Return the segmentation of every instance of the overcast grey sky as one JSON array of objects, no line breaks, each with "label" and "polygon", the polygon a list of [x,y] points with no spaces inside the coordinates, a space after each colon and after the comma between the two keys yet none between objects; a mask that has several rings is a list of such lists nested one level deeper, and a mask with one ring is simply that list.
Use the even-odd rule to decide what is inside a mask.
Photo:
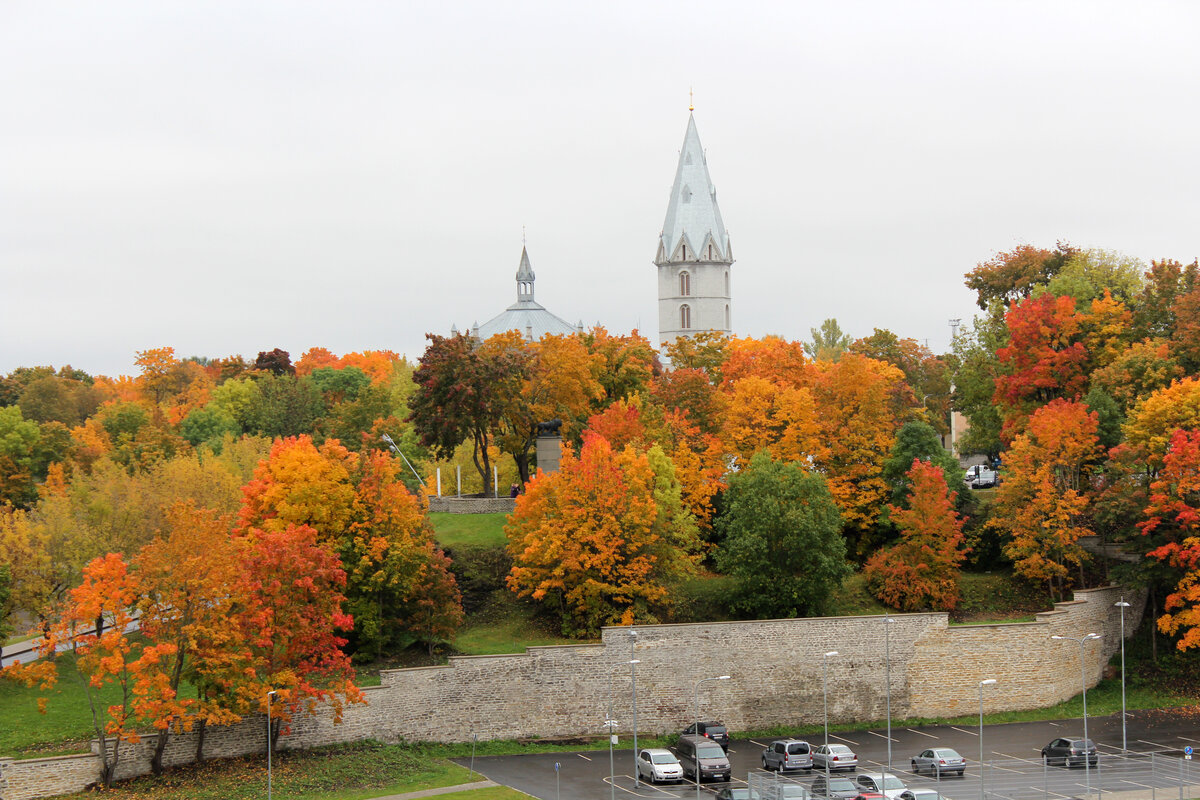
[{"label": "overcast grey sky", "polygon": [[1200,4],[1189,2],[970,2],[604,3],[163,2],[0,0],[0,374],[21,365],[69,363],[96,374],[131,374],[136,350],[171,345],[179,356],[244,354],[281,347],[297,358],[312,345],[340,352],[388,348],[418,358],[427,333],[485,321],[513,301],[524,225],[540,302],[565,319],[657,335],[654,255],[694,86],[697,123],[734,250],[732,312],[737,334],[800,337],[831,315],[856,337],[882,326],[946,349],[950,319],[974,313],[962,274],[995,252],[1024,242],[1110,248],[1144,259],[1199,256]]}]

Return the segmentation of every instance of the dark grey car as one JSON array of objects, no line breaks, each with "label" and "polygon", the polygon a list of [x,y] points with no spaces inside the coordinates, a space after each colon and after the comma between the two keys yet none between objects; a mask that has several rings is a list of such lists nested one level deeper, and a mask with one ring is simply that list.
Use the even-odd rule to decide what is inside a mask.
[{"label": "dark grey car", "polygon": [[701,782],[706,780],[729,781],[731,776],[731,766],[723,748],[711,739],[693,734],[681,736],[674,749],[682,767],[685,777],[690,777]]},{"label": "dark grey car", "polygon": [[850,800],[860,794],[860,789],[850,777],[830,776],[827,780],[825,775],[818,775],[814,780],[810,791],[814,797],[825,798],[832,800]]},{"label": "dark grey car", "polygon": [[1059,738],[1054,740],[1042,749],[1041,754],[1046,764],[1059,764],[1070,767],[1075,766],[1082,766],[1086,763],[1090,766],[1098,766],[1098,755],[1096,747],[1092,740],[1079,738]]}]

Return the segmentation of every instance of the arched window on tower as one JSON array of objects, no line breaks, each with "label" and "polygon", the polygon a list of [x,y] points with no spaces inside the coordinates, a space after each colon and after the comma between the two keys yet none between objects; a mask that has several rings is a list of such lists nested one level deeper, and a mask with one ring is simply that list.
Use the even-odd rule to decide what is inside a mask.
[{"label": "arched window on tower", "polygon": [[686,271],[679,272],[679,292],[681,296],[690,296],[690,273]]},{"label": "arched window on tower", "polygon": [[687,257],[687,248],[685,243],[681,247],[681,259],[686,261]]},{"label": "arched window on tower", "polygon": [[691,329],[691,322],[690,305],[685,304],[680,307],[680,329]]},{"label": "arched window on tower", "polygon": [[725,306],[725,330],[730,330],[731,328],[730,306],[727,303]]},{"label": "arched window on tower", "polygon": [[732,296],[730,294],[730,284],[729,273],[727,269],[724,274],[725,292],[726,297]]},{"label": "arched window on tower", "polygon": [[711,243],[708,246],[708,255],[707,257],[709,261],[713,261],[713,247]]}]

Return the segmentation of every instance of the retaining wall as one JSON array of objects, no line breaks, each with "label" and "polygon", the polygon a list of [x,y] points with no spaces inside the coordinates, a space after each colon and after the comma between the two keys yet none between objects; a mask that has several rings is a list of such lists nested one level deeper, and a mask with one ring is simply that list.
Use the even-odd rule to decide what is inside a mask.
[{"label": "retaining wall", "polygon": [[[1043,707],[1077,695],[1081,688],[1080,645],[1048,639],[1052,635],[1079,637],[1098,632],[1105,638],[1082,647],[1087,685],[1095,685],[1111,655],[1119,649],[1119,586],[1083,591],[1028,623],[950,626],[945,613],[895,614],[890,625],[880,616],[819,618],[655,626],[604,629],[600,643],[530,648],[522,654],[451,658],[446,666],[384,671],[381,686],[367,688],[368,705],[348,708],[342,725],[334,725],[328,711],[301,718],[279,742],[279,748],[302,748],[364,739],[454,741],[599,735],[610,709],[622,732],[632,729],[634,710],[629,661],[636,658],[637,729],[651,734],[677,731],[699,715],[720,718],[735,730],[820,722],[823,717],[822,653],[837,651],[828,661],[829,719],[834,722],[884,720],[889,686],[893,718],[957,716],[979,712],[979,681],[993,677],[997,683],[982,690],[985,712]],[[77,791],[99,779],[98,757],[84,755],[19,761],[0,759],[0,800],[19,800]],[[234,726],[208,729],[205,750],[212,757],[264,752],[266,722],[259,716]],[[148,773],[152,741],[123,746],[119,777]],[[167,766],[190,762],[195,750],[194,733],[174,736],[164,759]],[[1125,631],[1131,635],[1143,615],[1144,594],[1123,591],[1129,603]],[[696,694],[696,681],[728,674],[732,679],[704,683]]]},{"label": "retaining wall", "polygon": [[461,514],[500,513],[512,513],[515,507],[515,498],[505,497],[445,497],[429,496],[429,511],[434,512],[441,512]]}]

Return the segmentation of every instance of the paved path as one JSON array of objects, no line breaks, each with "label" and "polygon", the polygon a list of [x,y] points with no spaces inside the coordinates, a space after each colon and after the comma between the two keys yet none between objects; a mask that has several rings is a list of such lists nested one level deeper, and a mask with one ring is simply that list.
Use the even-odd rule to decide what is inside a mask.
[{"label": "paved path", "polygon": [[483,780],[470,783],[449,786],[373,798],[373,800],[410,800],[470,790],[487,788],[501,785],[489,780]]}]

